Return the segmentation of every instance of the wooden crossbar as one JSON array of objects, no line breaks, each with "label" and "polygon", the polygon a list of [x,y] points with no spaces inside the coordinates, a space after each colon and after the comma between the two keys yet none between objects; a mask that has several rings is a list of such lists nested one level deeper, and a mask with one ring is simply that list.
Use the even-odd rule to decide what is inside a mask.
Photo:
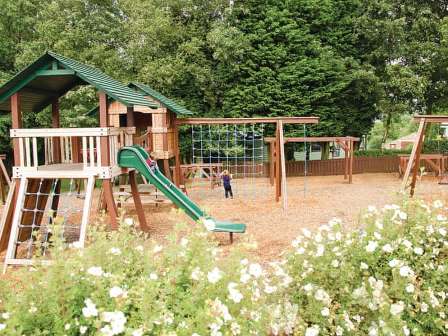
[{"label": "wooden crossbar", "polygon": [[286,124],[316,124],[320,121],[318,117],[255,117],[253,118],[189,118],[177,119],[176,122],[177,125],[190,125],[213,124],[244,124],[267,123],[277,123],[280,121]]}]

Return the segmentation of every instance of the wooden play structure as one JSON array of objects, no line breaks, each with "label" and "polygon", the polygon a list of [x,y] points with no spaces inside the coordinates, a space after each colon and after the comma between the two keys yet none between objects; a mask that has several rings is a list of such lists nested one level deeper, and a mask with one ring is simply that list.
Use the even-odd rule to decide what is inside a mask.
[{"label": "wooden play structure", "polygon": [[[287,208],[286,175],[284,148],[284,135],[283,128],[285,124],[305,125],[318,123],[319,119],[316,117],[256,117],[252,118],[191,118],[177,119],[176,124],[177,126],[186,125],[237,125],[272,124],[276,125],[275,137],[273,141],[276,155],[270,159],[275,168],[275,172],[276,172],[274,180],[275,188],[275,199],[277,203],[282,198],[284,210]],[[174,180],[180,185],[183,176],[182,171],[182,166],[180,160],[179,147],[176,145],[177,151],[175,155]],[[179,144],[178,132],[176,132],[175,144]]]},{"label": "wooden play structure", "polygon": [[[439,181],[441,182],[443,178],[443,174],[448,166],[448,157],[441,154],[420,154],[420,162],[419,167],[423,163],[430,167],[433,172],[434,172],[435,176],[439,177]],[[400,161],[399,164],[399,178],[403,177],[407,167],[410,160],[411,155],[402,154],[404,155],[398,155]]]},{"label": "wooden play structure", "polygon": [[[121,168],[117,162],[117,152],[122,146],[132,145],[135,128],[134,110],[153,108],[159,107],[148,100],[141,94],[115,80],[94,68],[52,52],[47,52],[0,88],[0,110],[11,112],[12,124],[10,135],[13,140],[14,154],[14,163],[11,187],[0,225],[0,252],[6,249],[5,266],[13,264],[31,264],[30,254],[38,242],[36,236],[44,225],[43,216],[57,217],[59,200],[63,195],[60,181],[64,179],[80,179],[86,182],[84,198],[80,206],[82,209],[79,221],[79,244],[83,244],[91,207],[94,186],[97,179],[102,181],[104,200],[110,216],[110,225],[113,229],[117,228],[117,208],[113,197],[112,178],[122,174],[128,174],[141,228],[146,230],[146,222],[135,180],[135,171]],[[98,90],[99,110],[98,127],[90,128],[60,128],[59,99],[70,90],[81,85],[90,85]],[[22,114],[40,111],[51,106],[52,128],[30,129],[23,128]],[[107,99],[112,99],[126,106],[125,127],[111,127]],[[22,246],[26,246],[28,258],[23,258],[18,256]]]},{"label": "wooden play structure", "polygon": [[[401,189],[404,193],[409,187],[409,191],[411,198],[414,194],[418,173],[420,169],[420,162],[423,160],[428,160],[432,161],[430,164],[435,166],[436,171],[439,171],[440,182],[445,184],[444,176],[446,164],[445,158],[437,154],[435,158],[433,155],[421,155],[425,134],[426,126],[431,123],[448,123],[448,115],[414,115],[414,121],[418,121],[419,125],[416,138],[412,148],[411,154],[407,160],[407,165],[403,177]],[[437,164],[433,161],[438,160]]]},{"label": "wooden play structure", "polygon": [[[216,220],[206,213],[178,188],[182,180],[179,143],[179,126],[184,125],[260,124],[276,124],[275,155],[275,197],[278,202],[281,196],[286,207],[286,181],[283,128],[283,124],[315,124],[319,120],[315,117],[223,118],[179,118],[188,116],[192,113],[144,84],[134,83],[126,86],[92,67],[52,52],[47,52],[0,88],[0,111],[11,113],[12,125],[10,132],[14,151],[12,177],[10,182],[0,156],[0,167],[10,187],[0,222],[0,252],[6,250],[4,271],[10,265],[31,265],[36,253],[45,254],[51,242],[50,237],[54,234],[60,234],[66,242],[75,242],[80,246],[84,245],[96,181],[100,180],[102,185],[99,202],[101,208],[108,209],[110,229],[117,229],[118,211],[113,188],[114,180],[128,180],[141,230],[148,230],[136,177],[137,172],[194,220],[202,222],[209,231],[229,233],[232,242],[234,233],[245,233],[246,225]],[[97,127],[87,128],[61,128],[59,101],[70,90],[88,84],[97,90],[99,105],[89,113],[97,116]],[[51,116],[51,124],[46,128],[24,128],[22,115],[41,111],[47,108]],[[165,176],[156,165],[152,166],[149,152],[163,162]],[[220,174],[219,165],[209,171],[215,180]],[[171,182],[169,161],[174,157],[173,182]],[[61,231],[52,231],[55,224],[61,225]]]},{"label": "wooden play structure", "polygon": [[[352,182],[353,170],[354,148],[354,143],[359,141],[360,139],[356,137],[347,136],[345,137],[290,137],[284,138],[284,143],[305,143],[303,144],[312,143],[321,143],[325,142],[336,143],[341,146],[345,153],[344,159],[345,163],[344,180],[348,179],[348,183],[351,184]],[[276,168],[274,164],[276,155],[276,138],[265,138],[265,141],[269,144],[270,150],[270,167],[269,171],[271,184],[275,184],[274,183],[276,176]],[[306,155],[305,160],[306,162]]]},{"label": "wooden play structure", "polygon": [[[142,95],[150,102],[154,104],[157,108],[151,108],[140,106],[134,109],[134,122],[136,129],[136,133],[134,137],[134,143],[140,145],[157,159],[163,162],[164,173],[170,178],[170,159],[174,158],[177,144],[175,143],[176,121],[178,117],[191,116],[193,113],[150,87],[142,83],[133,82],[128,85],[128,87]],[[109,122],[111,126],[118,128],[126,126],[127,106],[121,102],[110,97],[108,100]],[[98,115],[98,107],[89,112],[89,115]]]}]

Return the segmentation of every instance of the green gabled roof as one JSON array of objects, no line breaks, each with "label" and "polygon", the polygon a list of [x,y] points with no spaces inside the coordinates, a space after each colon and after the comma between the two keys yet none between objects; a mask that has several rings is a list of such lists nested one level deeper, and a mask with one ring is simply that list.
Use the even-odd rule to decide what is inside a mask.
[{"label": "green gabled roof", "polygon": [[190,115],[195,114],[184,107],[181,106],[172,100],[163,95],[157,91],[146,85],[141,83],[131,82],[128,86],[137,88],[142,94],[147,95],[151,97],[159,102],[165,106],[170,110],[178,115]]},{"label": "green gabled roof", "polygon": [[19,91],[21,92],[21,109],[23,112],[32,111],[39,111],[54,101],[55,98],[62,96],[71,89],[79,85],[91,85],[97,89],[103,91],[110,97],[118,101],[127,106],[132,106],[141,105],[157,109],[158,105],[149,101],[141,94],[93,67],[55,53],[50,51],[43,55],[30,65],[20,72],[0,88],[0,111],[10,111],[10,96]]}]

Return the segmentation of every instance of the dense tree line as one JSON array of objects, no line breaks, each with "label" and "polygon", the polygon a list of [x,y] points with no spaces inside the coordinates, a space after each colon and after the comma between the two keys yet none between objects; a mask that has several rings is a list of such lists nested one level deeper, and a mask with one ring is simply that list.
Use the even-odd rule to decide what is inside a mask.
[{"label": "dense tree line", "polygon": [[[0,0],[0,84],[48,49],[91,64],[122,81],[138,80],[147,83],[202,116],[278,116],[317,115],[322,122],[311,130],[314,135],[363,135],[369,132],[375,119],[383,118],[386,139],[390,124],[404,114],[443,112],[447,106],[448,25],[446,1],[426,0],[416,1],[406,0],[213,0]],[[63,100],[64,122],[66,126],[90,123],[88,118],[80,117],[96,103],[94,92],[84,88],[69,95]],[[26,117],[29,124],[44,125],[48,123],[48,111]],[[6,135],[8,118],[4,115],[0,122],[0,134]],[[1,140],[0,151],[5,151],[9,144]],[[297,134],[299,129],[289,128],[288,134]]]}]

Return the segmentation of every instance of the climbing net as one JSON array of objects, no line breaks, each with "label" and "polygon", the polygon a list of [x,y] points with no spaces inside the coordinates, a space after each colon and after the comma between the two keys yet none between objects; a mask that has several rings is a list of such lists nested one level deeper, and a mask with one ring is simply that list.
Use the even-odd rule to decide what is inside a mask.
[{"label": "climbing net", "polygon": [[[265,164],[267,155],[264,142],[264,124],[224,124],[222,125],[192,125],[191,130],[192,152],[192,164],[190,168],[191,176],[189,188],[195,192],[221,186],[221,174],[227,170],[232,177],[232,190],[238,197],[253,198],[257,195],[257,184],[266,183],[265,179],[259,179],[266,176]],[[223,192],[221,188],[216,188],[219,192]]]},{"label": "climbing net", "polygon": [[84,204],[86,197],[85,179],[30,179],[25,193],[25,197],[22,205],[17,234],[14,241],[15,259],[30,259],[36,255],[45,256],[48,254],[48,250],[57,235],[61,241],[68,244],[79,241],[82,233],[82,213],[84,209]]}]

